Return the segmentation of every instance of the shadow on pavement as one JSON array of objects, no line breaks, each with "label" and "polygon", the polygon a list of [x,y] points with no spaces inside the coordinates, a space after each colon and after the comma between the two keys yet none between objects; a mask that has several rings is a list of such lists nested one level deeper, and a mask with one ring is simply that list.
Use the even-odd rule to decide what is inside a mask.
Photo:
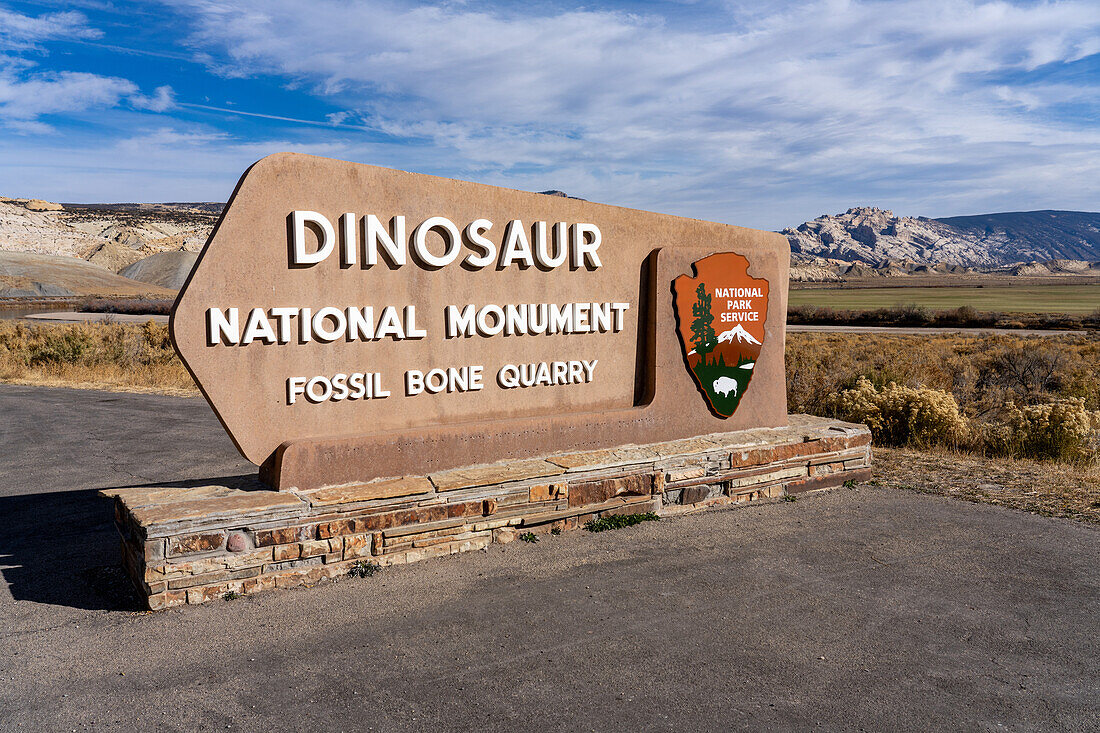
[{"label": "shadow on pavement", "polygon": [[[97,489],[0,497],[0,572],[14,599],[90,610],[141,611],[145,606],[121,567],[120,539],[114,526],[112,500],[99,495]],[[149,486],[186,488],[216,484],[245,490],[264,489],[254,474],[143,484]]]},{"label": "shadow on pavement", "polygon": [[171,481],[158,481],[142,483],[131,483],[97,489],[97,491],[110,491],[126,488],[193,488],[209,486],[216,486],[245,491],[273,491],[271,488],[259,481],[256,473],[228,475],[177,480]]},{"label": "shadow on pavement", "polygon": [[119,537],[113,525],[112,502],[90,489],[86,490],[0,497],[0,571],[14,599],[93,610],[139,611],[143,606],[120,564]]}]

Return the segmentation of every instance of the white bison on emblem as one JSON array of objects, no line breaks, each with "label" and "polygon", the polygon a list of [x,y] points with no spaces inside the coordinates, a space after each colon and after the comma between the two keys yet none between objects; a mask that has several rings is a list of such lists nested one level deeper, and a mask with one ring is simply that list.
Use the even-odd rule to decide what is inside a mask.
[{"label": "white bison on emblem", "polygon": [[728,397],[731,392],[735,396],[737,395],[738,385],[736,380],[726,376],[721,376],[713,382],[713,389],[716,394],[720,394],[724,397]]}]

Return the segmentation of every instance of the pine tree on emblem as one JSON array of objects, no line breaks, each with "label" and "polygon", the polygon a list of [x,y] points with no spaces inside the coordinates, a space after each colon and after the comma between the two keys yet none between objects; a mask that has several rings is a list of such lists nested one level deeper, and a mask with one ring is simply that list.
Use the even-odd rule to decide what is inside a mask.
[{"label": "pine tree on emblem", "polygon": [[714,319],[711,309],[712,297],[706,292],[705,284],[700,283],[696,291],[697,299],[692,308],[693,321],[691,326],[692,340],[696,353],[700,355],[701,364],[706,365],[706,357],[716,347],[716,335],[712,325]]}]

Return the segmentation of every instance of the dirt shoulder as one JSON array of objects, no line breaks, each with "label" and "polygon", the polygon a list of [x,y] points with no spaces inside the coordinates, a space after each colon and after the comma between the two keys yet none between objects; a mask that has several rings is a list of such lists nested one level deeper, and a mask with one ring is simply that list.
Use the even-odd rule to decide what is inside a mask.
[{"label": "dirt shoulder", "polygon": [[118,381],[108,381],[82,380],[66,375],[34,374],[30,378],[12,377],[0,377],[0,384],[8,384],[12,385],[110,392],[120,393],[141,394],[191,398],[202,396],[197,386],[184,387],[164,386],[145,386],[125,383],[122,376],[118,376]]},{"label": "dirt shoulder", "polygon": [[999,505],[1045,516],[1063,517],[1100,525],[1100,466],[1087,468],[1057,463],[984,457],[944,451],[932,452],[903,449],[874,448],[872,484],[958,498],[968,501]]}]

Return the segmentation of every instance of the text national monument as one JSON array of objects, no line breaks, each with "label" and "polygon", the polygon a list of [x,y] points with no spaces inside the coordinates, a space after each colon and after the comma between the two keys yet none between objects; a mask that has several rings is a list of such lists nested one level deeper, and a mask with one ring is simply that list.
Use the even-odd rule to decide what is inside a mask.
[{"label": "text national monument", "polygon": [[225,480],[113,490],[126,567],[154,609],[331,578],[362,562],[391,565],[508,542],[521,533],[573,528],[606,514],[675,514],[839,485],[869,472],[869,433],[861,426],[787,413],[783,357],[790,245],[780,234],[295,154],[265,157],[245,172],[177,301],[170,330],[179,354],[241,453],[259,467],[258,480],[243,485]]}]

